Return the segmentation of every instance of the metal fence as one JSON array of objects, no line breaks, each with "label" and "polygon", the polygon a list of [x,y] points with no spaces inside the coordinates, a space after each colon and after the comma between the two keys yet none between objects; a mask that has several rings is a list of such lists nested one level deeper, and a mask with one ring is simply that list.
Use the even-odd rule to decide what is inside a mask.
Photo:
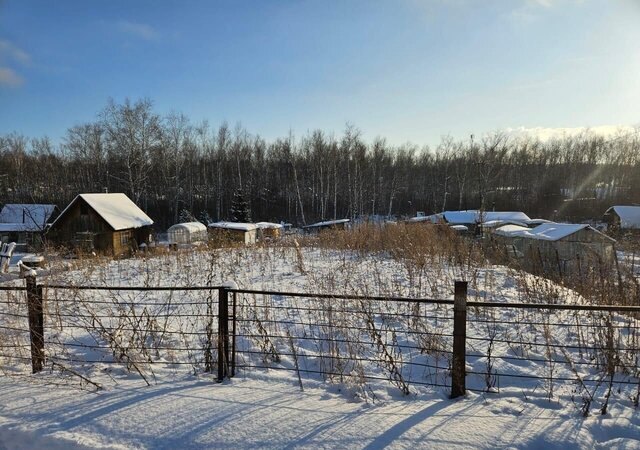
[{"label": "metal fence", "polygon": [[369,380],[387,380],[408,394],[410,385],[424,385],[450,387],[449,376],[451,369],[452,349],[447,343],[453,336],[453,302],[449,300],[392,298],[388,297],[314,294],[237,289],[229,291],[233,298],[235,324],[235,366],[239,369],[274,369],[294,371],[298,374],[312,374],[327,380],[352,381],[356,384]]},{"label": "metal fence", "polygon": [[421,299],[233,289],[219,286],[174,287],[128,287],[43,285],[28,277],[25,287],[1,287],[0,360],[6,375],[23,371],[28,364],[34,373],[49,367],[91,382],[91,372],[119,366],[151,383],[158,373],[168,370],[189,373],[214,373],[219,382],[242,371],[273,370],[294,372],[301,386],[306,378],[349,384],[365,390],[369,381],[384,380],[408,394],[411,387],[432,386],[446,389],[454,398],[468,391],[542,393],[550,398],[563,393],[580,397],[585,404],[598,399],[606,401],[613,392],[639,403],[640,307],[565,304],[499,303],[467,300],[467,283],[456,282],[454,299]]},{"label": "metal fence", "polygon": [[201,372],[215,372],[221,351],[217,346],[220,341],[218,288],[214,286],[180,287],[78,286],[37,284],[35,277],[27,277],[25,287],[3,287],[4,300],[0,302],[0,327],[3,367],[10,367],[14,374],[24,373],[29,362],[32,373],[40,372],[46,367],[91,382],[88,374],[97,371],[108,373],[116,366],[137,374],[150,385],[158,370],[182,371],[186,373]]}]

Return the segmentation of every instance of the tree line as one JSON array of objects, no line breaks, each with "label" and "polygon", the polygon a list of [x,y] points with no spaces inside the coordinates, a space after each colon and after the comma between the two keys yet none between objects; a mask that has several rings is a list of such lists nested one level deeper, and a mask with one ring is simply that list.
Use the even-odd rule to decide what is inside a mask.
[{"label": "tree line", "polygon": [[428,213],[454,209],[519,210],[536,217],[575,220],[600,217],[608,205],[640,203],[640,130],[607,138],[589,133],[545,141],[532,138],[515,138],[499,131],[479,138],[457,139],[444,136],[435,148],[410,144],[392,146],[382,137],[366,143],[357,128],[348,125],[339,137],[317,130],[297,138],[290,134],[270,142],[238,126],[232,127],[225,123],[214,129],[206,122],[194,123],[183,114],[158,115],[149,99],[117,103],[110,99],[94,121],[70,127],[59,145],[54,145],[48,137],[32,138],[13,133],[0,137],[0,203],[54,203],[62,208],[80,192],[125,192],[162,227],[191,218],[202,220],[231,220],[240,197],[254,220],[287,221],[300,225],[328,219],[380,216],[414,216],[419,210]]}]

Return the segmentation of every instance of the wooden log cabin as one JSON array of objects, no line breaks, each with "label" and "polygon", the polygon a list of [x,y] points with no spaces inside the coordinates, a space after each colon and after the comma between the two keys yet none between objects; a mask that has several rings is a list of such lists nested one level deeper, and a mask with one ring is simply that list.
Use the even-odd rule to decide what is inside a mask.
[{"label": "wooden log cabin", "polygon": [[52,224],[47,234],[48,241],[61,246],[73,248],[82,251],[117,256],[130,254],[142,244],[148,244],[151,239],[151,227],[154,222],[132,201],[123,193],[91,193],[78,195],[62,212]]}]

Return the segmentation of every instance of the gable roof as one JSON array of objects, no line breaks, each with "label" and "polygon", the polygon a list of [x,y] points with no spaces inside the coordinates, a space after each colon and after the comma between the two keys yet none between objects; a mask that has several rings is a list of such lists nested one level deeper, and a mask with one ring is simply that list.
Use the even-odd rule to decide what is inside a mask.
[{"label": "gable roof", "polygon": [[4,231],[38,231],[43,230],[47,222],[55,211],[56,205],[50,204],[5,204],[0,213],[0,228]]},{"label": "gable roof", "polygon": [[[576,224],[554,223],[544,223],[532,229],[531,232],[533,234],[539,239],[552,241],[556,241],[571,235],[581,230],[591,228],[588,224]],[[594,228],[593,231],[598,232]]]},{"label": "gable roof", "polygon": [[88,194],[79,194],[65,209],[54,222],[53,227],[77,201],[83,200],[115,231],[153,225],[153,220],[148,217],[140,208],[123,193],[92,193]]},{"label": "gable roof", "polygon": [[613,206],[606,211],[605,215],[609,214],[613,210],[620,218],[620,227],[624,229],[640,229],[640,206]]},{"label": "gable roof", "polygon": [[600,235],[613,242],[615,242],[613,239],[605,235],[589,225],[585,224],[548,223],[547,223],[544,223],[532,229],[515,225],[505,225],[495,230],[495,234],[510,237],[521,237],[531,239],[553,241],[557,241],[584,229],[588,229]]}]

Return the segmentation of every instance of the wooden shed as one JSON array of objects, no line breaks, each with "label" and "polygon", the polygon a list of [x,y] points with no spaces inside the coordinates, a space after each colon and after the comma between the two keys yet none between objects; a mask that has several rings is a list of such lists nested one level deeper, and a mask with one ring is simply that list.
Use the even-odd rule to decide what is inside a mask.
[{"label": "wooden shed", "polygon": [[611,206],[605,213],[603,217],[604,220],[607,224],[609,230],[614,231],[640,231],[640,206]]},{"label": "wooden shed", "polygon": [[532,229],[515,225],[507,225],[494,230],[493,239],[498,243],[504,245],[508,255],[518,260],[522,268],[535,272],[554,273],[561,275],[566,275],[576,273],[583,273],[591,268],[612,267],[615,262],[615,240],[586,224],[568,224],[546,223]]},{"label": "wooden shed", "polygon": [[47,235],[50,241],[57,244],[78,249],[116,256],[129,254],[141,244],[148,244],[151,239],[151,227],[154,222],[134,203],[124,193],[91,193],[78,195],[62,212],[51,226]]},{"label": "wooden shed", "polygon": [[258,229],[257,225],[251,223],[229,222],[215,222],[213,223],[209,223],[208,227],[211,235],[214,239],[219,239],[246,244],[255,244],[257,240]]},{"label": "wooden shed", "polygon": [[284,227],[282,224],[275,223],[269,222],[257,222],[256,225],[259,231],[259,239],[278,239],[282,236]]}]

